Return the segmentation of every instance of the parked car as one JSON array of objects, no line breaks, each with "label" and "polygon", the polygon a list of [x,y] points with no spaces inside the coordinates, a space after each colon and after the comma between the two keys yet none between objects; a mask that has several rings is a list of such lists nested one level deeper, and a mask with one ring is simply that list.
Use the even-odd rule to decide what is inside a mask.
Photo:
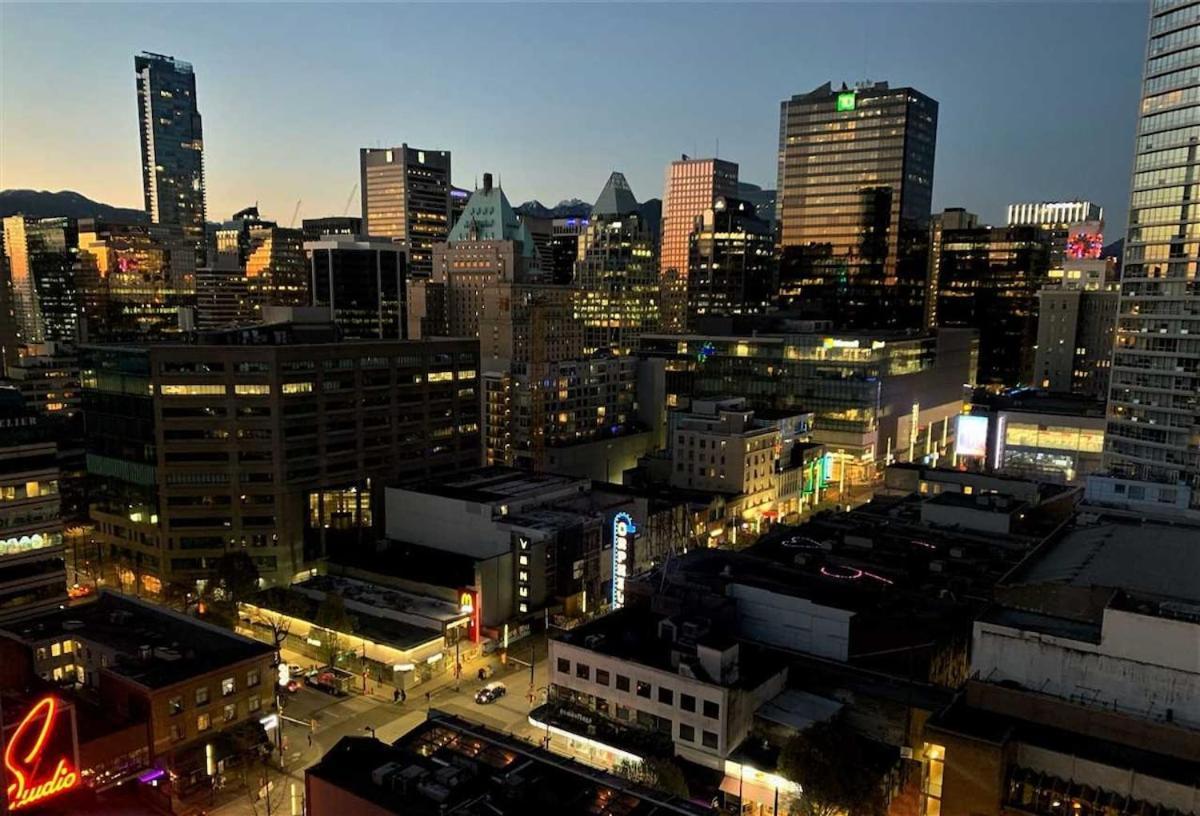
[{"label": "parked car", "polygon": [[309,686],[325,693],[340,697],[347,695],[354,676],[350,673],[344,670],[332,667],[323,667],[304,674],[304,683]]},{"label": "parked car", "polygon": [[289,677],[297,680],[302,679],[305,673],[304,669],[298,664],[291,663],[293,664],[288,664]]},{"label": "parked car", "polygon": [[488,704],[494,702],[507,693],[507,689],[504,683],[498,682],[492,682],[479,689],[475,696],[475,702],[478,704]]},{"label": "parked car", "polygon": [[298,679],[290,679],[285,686],[286,691],[290,693],[294,693],[298,691],[300,687],[301,683]]}]

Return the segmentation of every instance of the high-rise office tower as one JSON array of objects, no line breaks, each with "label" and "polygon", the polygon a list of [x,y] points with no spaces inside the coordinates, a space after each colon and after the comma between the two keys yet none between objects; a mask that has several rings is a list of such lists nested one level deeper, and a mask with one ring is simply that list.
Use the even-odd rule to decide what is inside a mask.
[{"label": "high-rise office tower", "polygon": [[688,293],[688,327],[695,330],[699,321],[712,317],[761,314],[766,311],[775,293],[774,241],[770,224],[759,217],[752,201],[721,197],[697,220],[690,242]]},{"label": "high-rise office tower", "polygon": [[202,253],[205,237],[206,212],[202,125],[197,105],[195,76],[191,65],[167,56],[145,52],[135,57],[140,130],[143,185],[145,208],[153,223],[180,226],[186,238]]},{"label": "high-rise office tower", "polygon": [[939,217],[943,229],[931,231],[930,253],[937,258],[936,318],[938,327],[978,329],[980,338],[978,376],[981,383],[1010,387],[1031,383],[1038,321],[1038,290],[1049,281],[1049,244],[1046,232],[1035,226],[992,227],[988,226],[945,227],[946,223],[963,219],[962,211],[952,211]]},{"label": "high-rise office tower", "polygon": [[79,248],[74,271],[81,307],[81,339],[90,342],[112,342],[173,336],[180,331],[180,308],[193,305],[195,301],[196,254],[194,243],[183,235],[180,227],[171,225],[109,223],[99,219],[80,219],[79,224]]},{"label": "high-rise office tower", "polygon": [[1200,209],[1195,204],[1199,187],[1190,181],[1200,169],[1196,141],[1200,132],[1200,97],[1195,93],[1194,78],[1200,69],[1200,23],[1195,3],[1157,0],[1151,6],[1147,56],[1136,143],[1131,197],[1111,379],[1104,462],[1115,476],[1140,484],[1114,484],[1127,498],[1181,504],[1189,491],[1191,508],[1200,510],[1200,275],[1197,271],[1200,244],[1193,238],[1200,224]]},{"label": "high-rise office tower", "polygon": [[374,238],[387,238],[407,244],[410,268],[416,276],[429,276],[432,266],[432,249],[434,244],[446,240],[451,224],[451,155],[449,151],[420,150],[404,144],[398,147],[360,150],[362,214],[367,235]]},{"label": "high-rise office tower", "polygon": [[660,275],[655,256],[653,236],[639,212],[639,206],[623,174],[613,172],[594,206],[587,230],[581,235],[576,270],[576,289],[575,314],[583,325],[585,354],[601,351],[629,354],[635,351],[640,334],[659,330],[661,316],[659,297]]},{"label": "high-rise office tower", "polygon": [[309,256],[312,305],[329,307],[333,321],[346,339],[402,339],[407,337],[406,279],[407,269],[404,249],[393,242],[329,234],[318,241],[304,242],[304,251]]},{"label": "high-rise office tower", "polygon": [[886,82],[835,91],[829,83],[781,103],[777,189],[781,303],[835,323],[840,328],[917,328],[923,323],[927,290],[927,248],[938,109],[937,102],[912,88],[890,88]]},{"label": "high-rise office tower", "polygon": [[16,215],[3,219],[3,252],[5,260],[0,276],[0,287],[7,286],[16,341],[20,344],[39,344],[47,342],[72,343],[77,340],[78,320],[78,305],[76,301],[73,268],[77,243],[77,231],[73,220],[65,218],[32,218]]},{"label": "high-rise office tower", "polygon": [[1100,222],[1103,218],[1103,208],[1096,204],[1079,200],[1048,202],[1029,202],[1010,204],[1007,209],[1007,225],[1012,226],[1038,226],[1048,233],[1053,246],[1050,260],[1052,268],[1060,267],[1064,259],[1068,233],[1071,226],[1083,222]]},{"label": "high-rise office tower", "polygon": [[689,240],[697,218],[710,209],[719,197],[737,197],[738,164],[718,159],[692,159],[685,155],[679,160],[671,162],[666,171],[662,212],[660,256],[662,320],[665,330],[682,331],[686,322]]}]

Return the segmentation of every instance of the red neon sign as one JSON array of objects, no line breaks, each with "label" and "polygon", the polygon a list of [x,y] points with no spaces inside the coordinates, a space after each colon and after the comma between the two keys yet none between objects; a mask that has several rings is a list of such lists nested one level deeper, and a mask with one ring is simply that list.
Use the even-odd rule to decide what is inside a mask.
[{"label": "red neon sign", "polygon": [[[56,764],[42,756],[58,716],[58,705],[54,697],[45,697],[31,709],[9,738],[3,757],[4,765],[9,778],[7,789],[8,808],[13,811],[24,808],[78,786],[79,776],[66,757],[58,757]],[[53,772],[39,776],[40,769],[52,766]]]}]

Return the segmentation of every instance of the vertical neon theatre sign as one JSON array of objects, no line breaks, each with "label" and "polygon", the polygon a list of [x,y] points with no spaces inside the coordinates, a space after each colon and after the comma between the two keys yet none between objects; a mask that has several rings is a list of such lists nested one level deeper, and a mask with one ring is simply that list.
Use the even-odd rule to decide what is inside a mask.
[{"label": "vertical neon theatre sign", "polygon": [[79,775],[66,756],[47,756],[47,744],[54,732],[59,713],[57,701],[52,697],[44,697],[30,710],[8,739],[3,756],[7,787],[7,804],[10,811],[16,811],[58,795],[79,785]]},{"label": "vertical neon theatre sign", "polygon": [[625,589],[625,584],[628,573],[628,559],[630,538],[638,531],[629,513],[621,512],[614,517],[613,531],[612,598],[612,606],[616,608],[624,605]]}]

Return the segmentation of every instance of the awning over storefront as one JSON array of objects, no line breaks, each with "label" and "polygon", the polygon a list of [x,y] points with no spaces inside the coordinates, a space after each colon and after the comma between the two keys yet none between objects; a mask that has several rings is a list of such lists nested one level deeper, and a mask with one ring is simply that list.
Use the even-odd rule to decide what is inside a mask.
[{"label": "awning over storefront", "polygon": [[[720,786],[720,790],[728,796],[736,797],[742,805],[753,802],[762,804],[769,807],[774,807],[776,793],[775,789],[756,783],[748,779],[742,780],[737,777],[726,775]],[[779,790],[779,798],[781,807],[785,807],[789,793],[784,790]]]}]

